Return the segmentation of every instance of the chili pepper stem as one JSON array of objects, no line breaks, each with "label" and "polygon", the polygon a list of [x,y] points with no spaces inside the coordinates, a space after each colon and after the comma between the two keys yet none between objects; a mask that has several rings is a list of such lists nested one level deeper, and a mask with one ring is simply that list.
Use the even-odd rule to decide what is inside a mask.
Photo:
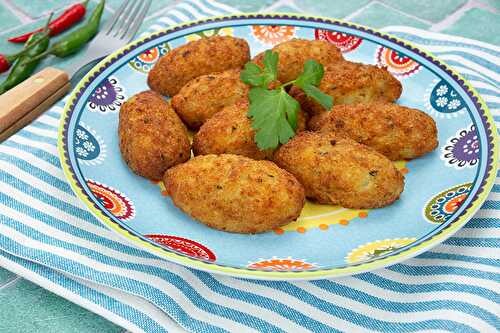
[{"label": "chili pepper stem", "polygon": [[43,30],[44,33],[49,33],[49,25],[53,16],[54,12],[51,12],[46,22],[46,24]]},{"label": "chili pepper stem", "polygon": [[39,60],[45,57],[50,54],[50,49],[32,58],[30,62],[38,61]]},{"label": "chili pepper stem", "polygon": [[4,55],[5,59],[9,62],[7,63],[12,63],[14,61],[19,57],[23,55],[27,50],[28,49],[24,49],[14,54],[8,55]]},{"label": "chili pepper stem", "polygon": [[[9,55],[4,55],[5,59],[7,59],[8,62],[11,63],[31,49],[35,46],[39,44],[41,41],[42,40],[38,40],[33,43],[27,46],[26,46],[20,51],[16,53]],[[49,34],[47,33],[46,33],[47,35]]]},{"label": "chili pepper stem", "polygon": [[[40,39],[29,45],[26,45],[24,49],[16,55],[16,57],[14,60],[18,57],[22,55],[29,50],[35,46],[43,40],[41,37]],[[42,33],[48,36],[50,34],[49,27],[50,22],[54,13],[52,12],[51,12],[47,20],[46,24]],[[36,56],[38,57],[34,57],[30,62],[40,59],[42,57]],[[48,52],[45,52],[41,54],[45,54]],[[29,41],[28,39],[28,41],[27,44]]]}]

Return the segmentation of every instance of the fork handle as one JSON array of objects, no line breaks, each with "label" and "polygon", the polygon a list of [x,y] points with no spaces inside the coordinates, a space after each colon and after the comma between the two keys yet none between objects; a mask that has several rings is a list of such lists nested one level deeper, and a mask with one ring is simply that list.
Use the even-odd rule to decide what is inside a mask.
[{"label": "fork handle", "polygon": [[0,142],[7,137],[11,135],[24,126],[40,114],[46,110],[69,90],[69,76],[63,71],[52,67],[48,67],[35,74],[18,85],[0,96]]}]

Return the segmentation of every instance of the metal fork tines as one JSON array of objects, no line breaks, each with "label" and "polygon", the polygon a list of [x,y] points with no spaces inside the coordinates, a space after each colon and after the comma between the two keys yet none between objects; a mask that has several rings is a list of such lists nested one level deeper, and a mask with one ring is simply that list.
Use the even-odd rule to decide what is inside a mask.
[{"label": "metal fork tines", "polygon": [[113,16],[105,25],[102,30],[102,33],[123,39],[124,38],[133,38],[146,14],[152,1],[150,0],[143,1],[143,0],[134,1],[126,0],[120,7]]},{"label": "metal fork tines", "polygon": [[144,19],[148,11],[151,4],[151,0],[125,0],[114,14],[100,29],[100,31],[94,38],[89,45],[87,50],[78,64],[73,66],[67,71],[70,75],[78,71],[83,66],[96,59],[99,59],[120,48],[132,40]]}]

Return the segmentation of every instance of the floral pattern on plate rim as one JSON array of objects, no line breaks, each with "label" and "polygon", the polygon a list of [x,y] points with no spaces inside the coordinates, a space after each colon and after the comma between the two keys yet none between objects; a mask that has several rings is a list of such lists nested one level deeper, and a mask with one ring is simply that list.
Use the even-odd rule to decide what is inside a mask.
[{"label": "floral pattern on plate rim", "polygon": [[456,134],[448,139],[446,143],[442,148],[440,158],[445,161],[445,166],[453,167],[458,170],[475,167],[477,166],[480,156],[480,144],[478,138],[478,134],[475,125],[471,124],[468,128],[459,129]]},{"label": "floral pattern on plate rim", "polygon": [[447,221],[463,203],[467,197],[472,187],[472,183],[464,183],[445,190],[433,196],[426,204],[423,211],[425,219],[430,223],[441,224]]},{"label": "floral pattern on plate rim", "polygon": [[89,179],[86,180],[86,181],[93,194],[95,195],[105,208],[107,210],[114,216],[121,221],[125,221],[133,219],[135,216],[135,208],[133,203],[127,196],[115,189],[102,183]]},{"label": "floral pattern on plate rim", "polygon": [[117,112],[126,99],[127,97],[124,92],[124,88],[119,82],[117,78],[113,76],[109,76],[111,77],[106,78],[100,86],[96,88],[89,98],[87,105],[91,112],[99,112],[103,114]]},{"label": "floral pattern on plate rim", "polygon": [[75,147],[75,151],[76,155],[80,162],[86,165],[96,165],[101,164],[104,160],[106,156],[106,146],[103,140],[96,132],[83,122],[80,122],[76,127],[73,143]]}]

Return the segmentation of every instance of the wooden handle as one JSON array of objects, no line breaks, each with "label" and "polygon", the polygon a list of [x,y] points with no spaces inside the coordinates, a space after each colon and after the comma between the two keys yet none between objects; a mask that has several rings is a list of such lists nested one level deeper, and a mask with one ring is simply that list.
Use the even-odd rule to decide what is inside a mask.
[{"label": "wooden handle", "polygon": [[[3,138],[5,136],[4,132],[8,130],[12,132],[13,127],[18,127],[16,131],[26,125],[26,123],[19,127],[22,123],[21,118],[29,122],[44,111],[46,111],[56,100],[64,95],[69,89],[69,76],[63,71],[55,68],[49,67],[42,70],[5,93],[0,96],[0,133]],[[55,95],[59,96],[56,98],[52,97]],[[32,113],[37,113],[33,117]]]},{"label": "wooden handle", "polygon": [[33,110],[27,113],[22,117],[16,121],[9,127],[0,133],[0,143],[2,142],[30,123],[49,108],[52,105],[64,96],[69,91],[70,87],[70,83],[68,82],[56,92],[45,100]]}]

